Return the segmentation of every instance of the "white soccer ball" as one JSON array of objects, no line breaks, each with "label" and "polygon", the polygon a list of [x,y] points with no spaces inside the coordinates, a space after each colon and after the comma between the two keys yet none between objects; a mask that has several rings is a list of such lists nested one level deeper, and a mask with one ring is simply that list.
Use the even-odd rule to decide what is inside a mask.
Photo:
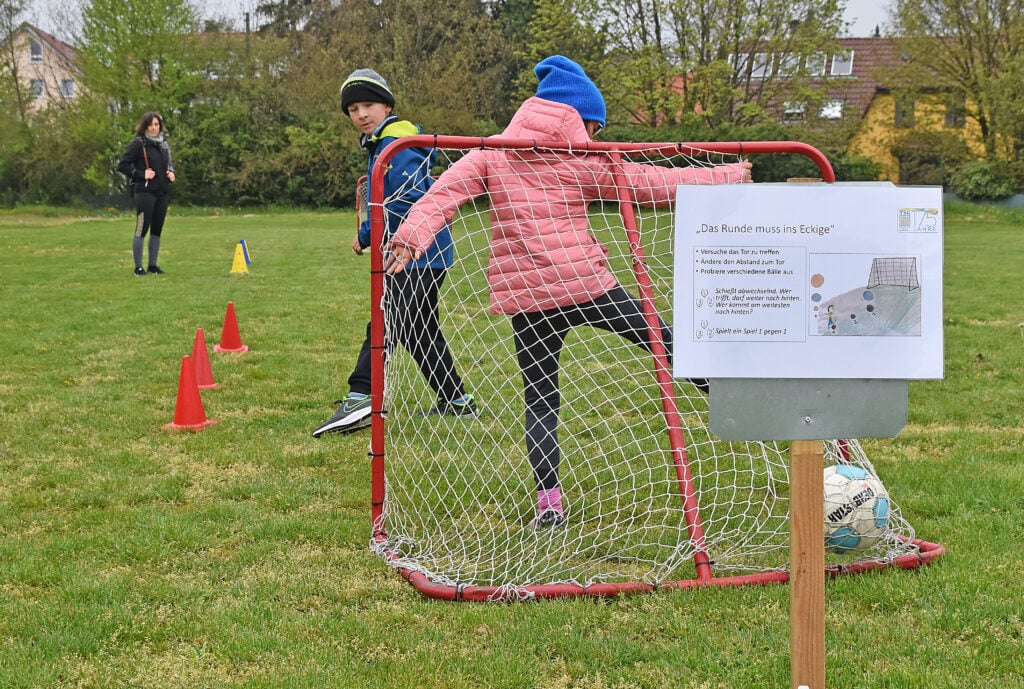
[{"label": "white soccer ball", "polygon": [[890,511],[890,501],[886,490],[879,479],[860,467],[840,464],[824,468],[824,500],[825,548],[833,552],[841,553],[868,548],[879,540],[887,529]]}]

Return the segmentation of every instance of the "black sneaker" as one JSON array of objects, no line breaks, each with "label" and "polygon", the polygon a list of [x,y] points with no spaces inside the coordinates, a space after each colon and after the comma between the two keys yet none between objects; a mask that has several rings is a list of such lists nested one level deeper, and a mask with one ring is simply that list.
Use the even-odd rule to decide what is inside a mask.
[{"label": "black sneaker", "polygon": [[352,395],[343,400],[339,400],[340,405],[334,415],[314,430],[312,434],[315,439],[326,433],[348,433],[368,427],[371,422],[371,398],[367,395]]},{"label": "black sneaker", "polygon": [[425,417],[434,416],[468,416],[475,417],[479,415],[479,410],[472,395],[466,394],[461,399],[453,401],[440,402],[435,406],[420,414]]},{"label": "black sneaker", "polygon": [[539,515],[529,522],[527,528],[534,531],[549,529],[555,530],[563,528],[568,523],[564,513],[549,509]]},{"label": "black sneaker", "polygon": [[161,275],[166,273],[159,266],[153,265],[149,265],[147,272],[151,274],[159,274]]},{"label": "black sneaker", "polygon": [[136,267],[134,271],[134,276],[138,277],[140,276],[144,276],[147,274],[146,270],[141,267]]}]

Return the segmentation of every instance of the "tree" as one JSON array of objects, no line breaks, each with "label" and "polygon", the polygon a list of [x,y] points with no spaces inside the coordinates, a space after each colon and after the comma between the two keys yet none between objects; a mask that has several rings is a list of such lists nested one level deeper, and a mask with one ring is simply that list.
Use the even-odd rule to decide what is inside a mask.
[{"label": "tree", "polygon": [[1017,188],[1024,189],[1024,129],[1024,55],[1008,56],[1002,65],[1002,70],[993,84],[992,108],[993,118],[998,124],[999,131],[1005,138],[1005,155],[1013,164],[1016,170]]},{"label": "tree", "polygon": [[78,114],[84,121],[73,130],[91,138],[99,134],[99,140],[81,140],[80,145],[96,153],[85,171],[85,176],[99,189],[106,189],[119,178],[113,176],[113,164],[142,113],[152,110],[161,112],[172,127],[175,118],[187,110],[199,85],[206,77],[192,59],[199,23],[198,11],[188,0],[93,0],[82,9],[81,35],[78,39],[78,64],[82,73],[83,89],[77,105]]},{"label": "tree", "polygon": [[348,72],[361,67],[371,67],[383,75],[397,95],[400,113],[417,121],[429,130],[458,134],[478,133],[495,127],[494,122],[507,114],[509,106],[509,68],[511,53],[500,23],[490,15],[486,5],[477,0],[348,0],[310,21],[309,29],[320,38],[322,53],[309,53],[318,69],[310,72],[313,79],[324,85],[323,74],[336,74],[336,80],[326,82],[332,91],[328,103],[335,108],[338,103],[338,89]]},{"label": "tree", "polygon": [[912,88],[925,84],[948,89],[963,97],[967,117],[978,123],[988,158],[1012,156],[1021,135],[1021,115],[1024,111],[1024,92],[1021,88],[1020,68],[1024,59],[1024,0],[898,0],[894,16],[896,33],[902,37],[901,48],[908,58],[901,76],[904,84]]},{"label": "tree", "polygon": [[274,1],[268,0],[259,4],[256,9],[257,16],[265,21],[259,25],[259,30],[272,32],[281,37],[287,36],[298,31],[305,25],[313,8],[313,0],[280,0]]},{"label": "tree", "polygon": [[135,113],[139,108],[177,110],[186,103],[188,95],[202,76],[194,73],[194,66],[189,58],[199,25],[198,12],[188,0],[93,0],[82,12],[82,30],[78,48],[79,62],[85,87],[92,93],[103,94],[114,110]]},{"label": "tree", "polygon": [[493,0],[488,3],[482,3],[487,6],[490,16],[498,22],[506,39],[511,43],[520,43],[525,45],[528,27],[536,12],[536,0]]},{"label": "tree", "polygon": [[18,51],[25,48],[24,43],[16,46],[15,42],[25,25],[20,19],[27,7],[27,0],[0,0],[0,191],[0,203],[13,204],[30,188],[31,167],[27,159],[37,147],[35,133],[30,126],[29,106],[30,96],[27,80],[19,68]]},{"label": "tree", "polygon": [[616,102],[630,118],[653,126],[697,120],[710,130],[723,124],[753,125],[781,106],[783,100],[799,100],[811,105],[825,96],[826,81],[813,77],[813,64],[838,47],[836,39],[842,26],[842,0],[754,0],[605,0],[603,15],[612,18],[611,35],[619,82],[627,86],[616,94]]},{"label": "tree", "polygon": [[537,82],[533,69],[538,62],[554,54],[562,54],[577,62],[603,91],[606,86],[603,75],[606,62],[607,37],[606,24],[602,18],[600,8],[595,0],[536,0],[533,13],[526,30],[527,38],[525,48],[519,54],[523,68],[516,81],[516,96],[521,100],[534,94]]},{"label": "tree", "polygon": [[4,103],[4,115],[8,113],[7,103],[13,104],[13,113],[23,121],[27,119],[27,105],[28,97],[26,85],[22,81],[16,51],[15,39],[22,24],[20,19],[27,7],[27,0],[0,0],[0,103]]}]

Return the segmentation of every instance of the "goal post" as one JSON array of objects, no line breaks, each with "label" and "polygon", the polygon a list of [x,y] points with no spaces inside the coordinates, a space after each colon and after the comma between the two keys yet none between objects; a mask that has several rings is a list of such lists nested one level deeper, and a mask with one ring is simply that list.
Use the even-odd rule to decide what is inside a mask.
[{"label": "goal post", "polygon": [[[788,477],[786,446],[777,443],[721,441],[709,431],[707,395],[698,385],[671,377],[670,347],[662,335],[661,320],[671,312],[674,216],[685,209],[637,204],[650,190],[632,188],[626,170],[637,163],[662,168],[702,168],[739,161],[741,156],[780,153],[806,156],[818,166],[825,182],[835,181],[828,160],[816,149],[798,142],[667,143],[641,144],[602,142],[556,144],[507,139],[420,135],[398,139],[382,152],[372,171],[368,212],[371,224],[371,354],[373,370],[371,441],[371,548],[424,594],[438,599],[486,601],[573,596],[607,596],[655,589],[778,583],[788,581]],[[649,348],[640,347],[600,327],[569,328],[557,366],[558,422],[552,438],[560,450],[560,484],[567,524],[557,529],[530,529],[537,512],[535,474],[527,458],[524,391],[510,316],[492,314],[488,277],[495,197],[484,194],[462,205],[450,221],[455,260],[439,289],[439,322],[459,375],[481,409],[477,417],[423,415],[439,401],[411,355],[395,341],[382,247],[394,228],[385,228],[384,174],[393,155],[409,147],[434,149],[442,172],[470,151],[483,150],[509,158],[520,175],[536,174],[569,187],[586,183],[560,168],[560,161],[586,158],[607,167],[614,192],[591,200],[588,215],[591,234],[606,248],[608,270],[641,307]],[[831,576],[886,567],[917,567],[944,553],[944,547],[920,539],[893,503],[887,535],[870,550],[830,556],[825,568]],[[826,463],[852,463],[876,473],[858,440],[838,440],[825,443]],[[496,189],[509,180],[491,179]]]}]

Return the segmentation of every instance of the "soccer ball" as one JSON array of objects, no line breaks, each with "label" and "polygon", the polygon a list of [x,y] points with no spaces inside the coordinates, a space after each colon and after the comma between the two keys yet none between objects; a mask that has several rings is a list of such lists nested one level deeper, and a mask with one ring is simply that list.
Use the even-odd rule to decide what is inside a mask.
[{"label": "soccer ball", "polygon": [[824,500],[825,546],[827,550],[838,553],[865,549],[876,543],[887,530],[890,510],[890,501],[886,490],[879,479],[860,467],[842,464],[827,467],[824,471]]}]

